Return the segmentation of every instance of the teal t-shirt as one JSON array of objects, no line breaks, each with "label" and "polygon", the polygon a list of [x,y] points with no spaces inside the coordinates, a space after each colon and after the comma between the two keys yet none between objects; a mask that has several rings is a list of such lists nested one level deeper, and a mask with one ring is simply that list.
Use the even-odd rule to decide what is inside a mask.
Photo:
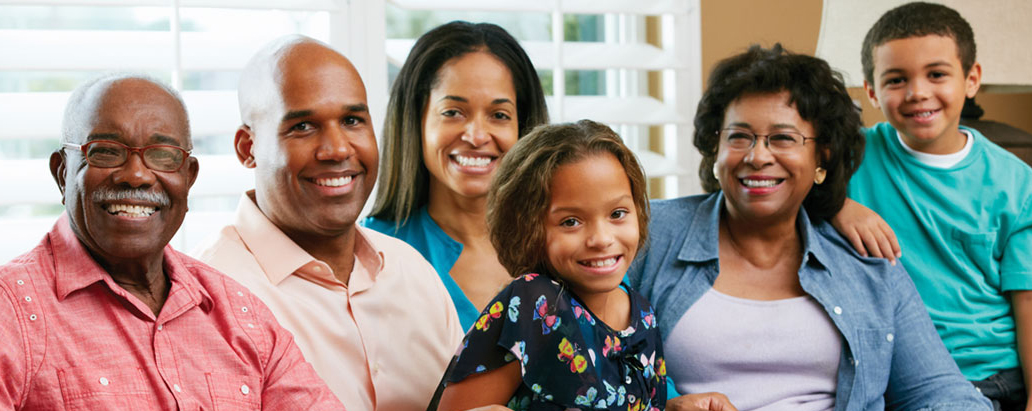
[{"label": "teal t-shirt", "polygon": [[963,127],[974,139],[971,150],[963,160],[950,168],[936,168],[920,162],[903,148],[894,128],[889,123],[881,123],[866,131],[867,143],[863,163],[850,182],[849,196],[880,214],[894,230],[903,250],[902,263],[911,276],[943,341],[968,380],[982,380],[1000,371],[1020,366],[1016,348],[1015,325],[1007,291],[1032,289],[1032,169],[1018,158],[988,140],[976,130]]},{"label": "teal t-shirt", "polygon": [[461,327],[468,331],[481,314],[450,275],[450,270],[458,259],[464,246],[450,237],[437,225],[429,215],[424,206],[411,215],[404,225],[396,228],[395,223],[391,221],[370,217],[363,222],[363,226],[404,241],[417,250],[434,267],[445,286],[457,311]]}]

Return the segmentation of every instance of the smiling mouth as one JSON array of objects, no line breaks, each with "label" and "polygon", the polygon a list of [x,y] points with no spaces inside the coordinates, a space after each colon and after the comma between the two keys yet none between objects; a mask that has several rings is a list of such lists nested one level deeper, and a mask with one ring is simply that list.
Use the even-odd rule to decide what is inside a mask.
[{"label": "smiling mouth", "polygon": [[614,266],[620,260],[620,256],[612,257],[598,259],[578,261],[578,264],[586,266],[592,268],[604,268]]},{"label": "smiling mouth", "polygon": [[343,176],[345,177],[325,178],[317,178],[313,180],[316,185],[328,187],[339,187],[344,186],[351,183],[353,179],[353,176]]},{"label": "smiling mouth", "polygon": [[776,186],[785,180],[783,179],[739,179],[743,186],[750,188],[770,188]]},{"label": "smiling mouth", "polygon": [[491,164],[491,162],[495,159],[491,157],[470,156],[464,155],[460,155],[456,154],[451,156],[452,159],[461,166],[466,167],[486,167]]},{"label": "smiling mouth", "polygon": [[909,117],[921,119],[930,117],[941,110],[940,108],[935,110],[931,110],[921,111],[910,113],[904,115],[905,117]]},{"label": "smiling mouth", "polygon": [[124,204],[107,204],[101,206],[105,211],[112,215],[135,218],[139,218],[148,217],[160,209],[157,207],[138,205]]}]

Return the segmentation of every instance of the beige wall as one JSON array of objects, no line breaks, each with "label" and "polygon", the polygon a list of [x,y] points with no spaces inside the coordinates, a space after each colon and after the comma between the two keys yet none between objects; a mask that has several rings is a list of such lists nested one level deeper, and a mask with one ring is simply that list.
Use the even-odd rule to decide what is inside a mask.
[{"label": "beige wall", "polygon": [[[705,82],[713,65],[721,59],[743,51],[750,45],[756,43],[766,46],[779,42],[788,49],[800,53],[811,54],[815,53],[820,24],[823,0],[770,1],[766,0],[701,0],[702,38],[702,60]],[[1006,94],[981,93],[975,98],[985,111],[984,120],[993,120],[1009,124],[1032,133],[1032,93]],[[863,103],[863,116],[865,124],[870,125],[884,119],[882,113],[871,106],[861,88],[850,89],[851,95]]]}]

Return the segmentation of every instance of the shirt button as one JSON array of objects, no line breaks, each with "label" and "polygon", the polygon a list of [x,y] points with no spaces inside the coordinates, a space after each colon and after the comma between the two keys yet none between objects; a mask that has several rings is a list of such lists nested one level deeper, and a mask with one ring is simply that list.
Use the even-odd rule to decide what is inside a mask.
[{"label": "shirt button", "polygon": [[239,292],[238,290],[237,295],[242,297],[243,295],[243,294],[240,290]]},{"label": "shirt button", "polygon": [[177,384],[175,384],[174,383],[173,388],[177,393],[181,393],[182,391],[181,387]]},{"label": "shirt button", "polygon": [[161,331],[163,329],[163,325],[159,324],[157,327],[157,330]]},{"label": "shirt button", "polygon": [[109,385],[109,381],[107,378],[103,377],[102,376],[99,380],[99,383],[104,386],[105,386]]},{"label": "shirt button", "polygon": [[240,391],[241,391],[243,395],[248,395],[250,391],[250,388],[245,384],[240,387]]},{"label": "shirt button", "polygon": [[33,299],[29,296],[25,296],[24,298],[26,302],[31,302],[32,300]]},{"label": "shirt button", "polygon": [[254,328],[254,325],[252,323],[248,323],[247,326],[250,328]]},{"label": "shirt button", "polygon": [[841,307],[837,306],[833,308],[833,312],[837,315],[841,315],[843,310],[842,309]]},{"label": "shirt button", "polygon": [[248,308],[245,306],[241,308],[242,312],[246,313],[248,312]]},{"label": "shirt button", "polygon": [[626,376],[625,381],[626,384],[630,384],[632,381],[631,377],[630,376]]},{"label": "shirt button", "polygon": [[24,285],[24,281],[22,280],[18,280],[15,282],[19,285]]},{"label": "shirt button", "polygon": [[34,321],[38,318],[37,317],[35,314],[31,314],[29,317],[30,321]]},{"label": "shirt button", "polygon": [[891,333],[890,333],[886,335],[886,339],[889,343],[890,342],[894,341],[894,335]]}]

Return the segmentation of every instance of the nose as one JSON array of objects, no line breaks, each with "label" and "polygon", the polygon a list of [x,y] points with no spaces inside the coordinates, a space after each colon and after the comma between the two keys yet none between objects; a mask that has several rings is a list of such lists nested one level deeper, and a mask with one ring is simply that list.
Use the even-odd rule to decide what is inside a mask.
[{"label": "nose", "polygon": [[486,119],[482,116],[476,116],[466,124],[464,132],[462,136],[462,140],[468,142],[474,147],[480,147],[486,144],[490,139],[490,134],[487,129],[486,124]]},{"label": "nose", "polygon": [[615,237],[613,233],[613,228],[606,222],[592,224],[586,240],[586,247],[594,249],[604,249],[609,247],[615,241]]},{"label": "nose", "polygon": [[743,161],[758,169],[766,165],[773,163],[773,155],[768,147],[768,137],[764,136],[762,142],[760,137],[758,137],[753,146],[747,153]]},{"label": "nose", "polygon": [[127,185],[131,187],[144,187],[152,185],[156,183],[156,177],[153,171],[148,168],[143,162],[142,153],[137,152],[133,153],[131,152],[123,165],[116,168],[112,175],[113,183]]},{"label": "nose", "polygon": [[905,96],[907,101],[920,101],[926,99],[928,96],[928,88],[926,83],[920,79],[914,79],[908,83]]},{"label": "nose", "polygon": [[322,134],[319,146],[316,151],[316,159],[320,161],[335,161],[339,162],[348,159],[354,152],[350,139],[341,127],[329,127],[326,132]]}]

